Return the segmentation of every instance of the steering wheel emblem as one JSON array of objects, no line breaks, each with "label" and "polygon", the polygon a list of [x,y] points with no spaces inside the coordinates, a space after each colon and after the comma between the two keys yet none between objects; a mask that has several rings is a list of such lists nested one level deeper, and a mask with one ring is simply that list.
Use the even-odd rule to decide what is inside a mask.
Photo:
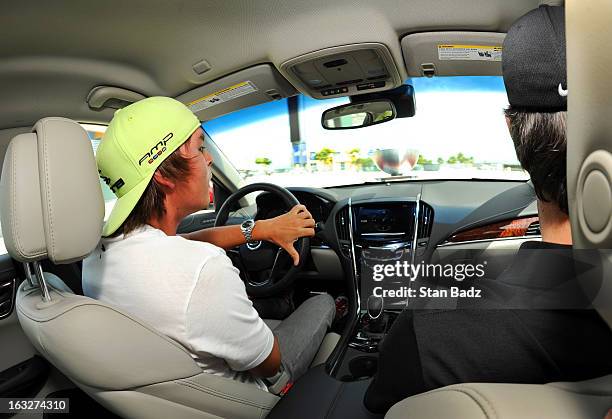
[{"label": "steering wheel emblem", "polygon": [[262,244],[262,241],[252,241],[246,243],[247,248],[252,251],[256,250],[260,248]]}]

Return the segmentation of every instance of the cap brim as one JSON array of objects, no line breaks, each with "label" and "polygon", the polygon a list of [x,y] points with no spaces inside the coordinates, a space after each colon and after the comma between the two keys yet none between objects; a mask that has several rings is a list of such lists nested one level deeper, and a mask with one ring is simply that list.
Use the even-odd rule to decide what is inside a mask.
[{"label": "cap brim", "polygon": [[123,196],[117,200],[106,223],[103,228],[102,236],[106,237],[114,233],[123,224],[138,202],[151,180],[153,173],[150,174],[152,175],[144,179]]}]

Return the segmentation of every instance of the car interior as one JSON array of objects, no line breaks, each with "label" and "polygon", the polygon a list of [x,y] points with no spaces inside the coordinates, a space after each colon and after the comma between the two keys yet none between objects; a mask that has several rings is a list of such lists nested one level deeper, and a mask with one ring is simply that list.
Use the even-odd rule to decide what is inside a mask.
[{"label": "car interior", "polygon": [[[607,54],[612,6],[607,1],[517,0],[307,1],[242,0],[227,2],[186,0],[167,2],[39,2],[27,1],[7,3],[0,19],[5,42],[0,44],[0,161],[0,217],[6,250],[0,259],[0,397],[70,398],[72,414],[133,418],[423,418],[438,417],[483,418],[603,418],[612,404],[612,375],[586,381],[542,384],[460,383],[407,398],[382,415],[369,412],[363,404],[364,393],[376,371],[379,345],[403,307],[364,297],[363,271],[375,253],[384,250],[390,258],[408,257],[412,262],[486,260],[492,277],[508,267],[523,241],[541,240],[535,191],[524,173],[512,172],[519,177],[489,178],[480,175],[409,177],[390,155],[371,154],[378,168],[340,184],[314,186],[295,180],[317,170],[325,175],[325,155],[312,152],[313,166],[284,182],[274,180],[286,175],[261,159],[255,177],[237,163],[235,146],[223,140],[220,121],[262,119],[266,105],[286,108],[287,149],[299,150],[300,134],[308,129],[299,112],[316,102],[316,127],[329,135],[360,135],[420,116],[419,86],[434,81],[470,77],[495,77],[500,84],[501,64],[500,52],[506,31],[517,18],[542,4],[566,6],[568,82],[568,188],[574,248],[612,248],[612,137],[612,123],[606,111],[612,109],[611,54]],[[213,158],[213,205],[182,220],[178,233],[278,216],[297,203],[305,204],[316,222],[316,236],[296,242],[301,263],[292,267],[289,257],[269,242],[251,243],[226,251],[244,281],[249,297],[275,305],[270,325],[281,320],[310,296],[328,292],[336,301],[336,317],[307,373],[283,396],[203,372],[184,347],[128,313],[82,295],[82,261],[98,243],[111,195],[102,191],[95,160],[94,130],[103,130],[118,109],[149,96],[170,96],[187,105],[202,122],[208,148]],[[594,305],[612,328],[612,276],[607,274]],[[481,59],[449,59],[454,47],[485,44]],[[248,159],[254,160],[272,132],[250,130]],[[404,165],[423,167],[434,164],[417,161],[405,156]],[[440,126],[428,126],[432,143]],[[604,260],[604,273],[612,270],[612,260]],[[372,149],[384,139],[372,137]]]}]

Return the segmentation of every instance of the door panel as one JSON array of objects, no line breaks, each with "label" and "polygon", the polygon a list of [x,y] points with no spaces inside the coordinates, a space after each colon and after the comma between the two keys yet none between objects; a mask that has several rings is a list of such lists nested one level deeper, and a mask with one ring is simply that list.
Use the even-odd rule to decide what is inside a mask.
[{"label": "door panel", "polygon": [[2,350],[0,353],[0,372],[29,359],[34,356],[35,350],[25,335],[20,326],[15,311],[11,315],[5,319],[0,321],[0,339]]},{"label": "door panel", "polygon": [[49,369],[47,362],[40,357],[35,356],[36,352],[21,328],[15,309],[15,300],[16,288],[22,281],[9,255],[0,255],[0,397],[6,397],[10,396],[29,397],[34,396],[47,377]]}]

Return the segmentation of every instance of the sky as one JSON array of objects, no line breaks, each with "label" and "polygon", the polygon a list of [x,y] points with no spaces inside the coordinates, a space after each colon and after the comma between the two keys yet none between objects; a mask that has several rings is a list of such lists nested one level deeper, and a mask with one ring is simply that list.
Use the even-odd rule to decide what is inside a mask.
[{"label": "sky", "polygon": [[[321,100],[300,96],[299,101],[301,138],[307,145],[309,151],[316,152],[325,146],[337,151],[346,151],[358,147],[365,156],[369,150],[394,147],[414,149],[426,158],[434,161],[439,157],[446,158],[459,152],[474,158],[476,162],[504,163],[518,164],[504,120],[502,109],[508,105],[502,77],[437,77],[432,79],[416,78],[406,81],[414,86],[417,106],[416,115],[411,118],[399,118],[389,122],[366,128],[340,131],[324,130],[319,123],[323,110],[348,102],[348,98]],[[289,122],[286,100],[279,100],[236,112],[205,123],[204,128],[238,169],[255,168],[255,157],[268,157],[272,162],[271,169],[290,168],[292,160],[292,152],[289,137]]]}]

